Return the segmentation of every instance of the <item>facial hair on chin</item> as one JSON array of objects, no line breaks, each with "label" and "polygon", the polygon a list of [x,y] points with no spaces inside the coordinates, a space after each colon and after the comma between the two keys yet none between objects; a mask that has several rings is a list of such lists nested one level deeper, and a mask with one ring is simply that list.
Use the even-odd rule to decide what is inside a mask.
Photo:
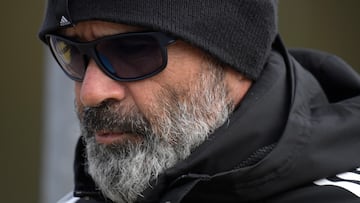
[{"label": "facial hair on chin", "polygon": [[[78,113],[81,125],[82,133],[86,141],[89,173],[93,178],[100,190],[109,198],[116,202],[134,202],[156,177],[165,170],[173,166],[179,161],[184,159],[216,129],[226,121],[233,107],[227,97],[227,90],[223,80],[223,73],[220,67],[209,67],[206,74],[199,75],[198,83],[193,85],[191,92],[187,89],[183,91],[169,87],[158,93],[159,100],[151,106],[145,114],[139,111],[136,107],[126,108],[113,101],[107,101],[97,107],[85,108]],[[137,143],[129,141],[107,146],[96,143],[94,133],[100,130],[112,130],[128,132],[141,137],[141,142]]]}]

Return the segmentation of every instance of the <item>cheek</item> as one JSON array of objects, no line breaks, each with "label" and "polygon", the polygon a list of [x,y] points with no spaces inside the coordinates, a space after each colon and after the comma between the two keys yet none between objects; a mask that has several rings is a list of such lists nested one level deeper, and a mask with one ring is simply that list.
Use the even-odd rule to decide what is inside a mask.
[{"label": "cheek", "polygon": [[[169,97],[179,96],[183,95],[184,93],[192,90],[192,84],[196,83],[202,71],[203,55],[194,49],[190,49],[185,46],[179,46],[175,49],[171,49],[169,52],[169,60],[166,68],[160,73],[148,79],[134,83],[129,83],[129,89],[136,106],[143,111],[152,110],[151,108],[164,108],[157,104],[159,101],[168,99]],[[166,98],[158,98],[160,97],[168,97]],[[165,91],[167,94],[163,94]]]},{"label": "cheek", "polygon": [[170,60],[166,69],[165,76],[166,81],[170,84],[175,87],[178,86],[185,86],[197,77],[201,71],[201,65],[202,61],[200,57],[196,58],[187,56],[187,57],[180,55],[178,56],[170,57]]},{"label": "cheek", "polygon": [[77,108],[81,108],[78,110],[82,109],[82,104],[80,98],[81,83],[75,82],[74,86],[75,100],[75,104]]},{"label": "cheek", "polygon": [[81,84],[82,83],[76,82],[74,84],[74,88],[75,96],[78,96],[80,94]]},{"label": "cheek", "polygon": [[153,80],[147,79],[149,80],[139,81],[135,84],[131,85],[128,86],[129,92],[129,94],[125,102],[127,102],[131,103],[136,106],[139,110],[143,112],[147,112],[150,108],[151,111],[151,106],[156,103],[157,93],[160,89],[161,87],[159,83]]}]

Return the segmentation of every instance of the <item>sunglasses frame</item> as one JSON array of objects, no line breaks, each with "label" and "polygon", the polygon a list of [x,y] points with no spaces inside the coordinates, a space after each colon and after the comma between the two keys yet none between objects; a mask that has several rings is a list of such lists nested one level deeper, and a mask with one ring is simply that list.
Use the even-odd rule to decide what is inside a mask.
[{"label": "sunglasses frame", "polygon": [[[85,62],[84,73],[81,78],[76,77],[70,74],[58,59],[59,54],[57,54],[55,46],[52,45],[52,38],[63,41],[68,44],[77,48],[80,52],[83,57],[88,57],[88,59],[93,59],[102,71],[108,76],[114,80],[124,82],[128,82],[146,79],[155,75],[162,71],[166,67],[167,63],[167,47],[175,42],[177,39],[163,32],[131,32],[127,33],[123,33],[114,35],[107,36],[90,41],[85,42],[81,42],[77,41],[72,38],[65,37],[60,35],[52,34],[48,34],[45,36],[49,47],[53,56],[61,68],[69,78],[73,80],[78,82],[82,82],[86,73],[87,65]],[[162,60],[162,65],[152,72],[148,74],[142,76],[129,78],[122,78],[116,75],[111,73],[101,60],[96,49],[98,44],[103,41],[116,39],[121,38],[133,37],[135,36],[150,36],[157,40],[159,44]]]}]

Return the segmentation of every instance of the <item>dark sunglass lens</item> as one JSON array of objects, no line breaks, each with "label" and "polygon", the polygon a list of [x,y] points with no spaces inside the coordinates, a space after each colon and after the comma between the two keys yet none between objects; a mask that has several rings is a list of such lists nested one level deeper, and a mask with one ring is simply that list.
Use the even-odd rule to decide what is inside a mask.
[{"label": "dark sunglass lens", "polygon": [[163,60],[161,48],[158,41],[153,37],[149,35],[138,35],[134,36],[129,36],[121,38],[116,38],[104,41],[98,44],[97,48],[98,56],[102,63],[109,73],[114,75],[115,77],[123,79],[134,79],[146,76],[151,74],[157,71],[161,68],[163,64]]},{"label": "dark sunglass lens", "polygon": [[76,80],[82,80],[85,73],[85,68],[84,59],[82,55],[76,47],[63,40],[59,38],[54,37],[50,37],[50,44],[54,54],[58,62],[67,75]]}]

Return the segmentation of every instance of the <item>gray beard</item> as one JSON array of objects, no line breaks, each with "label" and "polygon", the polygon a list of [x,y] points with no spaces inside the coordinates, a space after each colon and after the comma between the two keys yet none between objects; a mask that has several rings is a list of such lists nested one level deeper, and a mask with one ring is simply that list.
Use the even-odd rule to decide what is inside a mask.
[{"label": "gray beard", "polygon": [[[193,150],[207,139],[212,132],[227,121],[230,113],[234,108],[228,97],[227,89],[224,83],[224,76],[223,69],[219,67],[211,67],[208,66],[199,77],[199,81],[188,90],[180,90],[168,87],[159,93],[157,102],[150,104],[147,113],[140,112],[136,107],[126,108],[113,101],[108,101],[97,107],[84,108],[83,112],[78,112],[82,131],[86,143],[88,166],[89,173],[105,196],[115,202],[134,202],[147,187],[151,187],[150,182],[156,179],[160,173],[188,157]],[[111,145],[104,145],[96,143],[94,133],[100,130],[119,131],[133,134],[142,138],[140,142],[133,142],[115,143]]]}]

